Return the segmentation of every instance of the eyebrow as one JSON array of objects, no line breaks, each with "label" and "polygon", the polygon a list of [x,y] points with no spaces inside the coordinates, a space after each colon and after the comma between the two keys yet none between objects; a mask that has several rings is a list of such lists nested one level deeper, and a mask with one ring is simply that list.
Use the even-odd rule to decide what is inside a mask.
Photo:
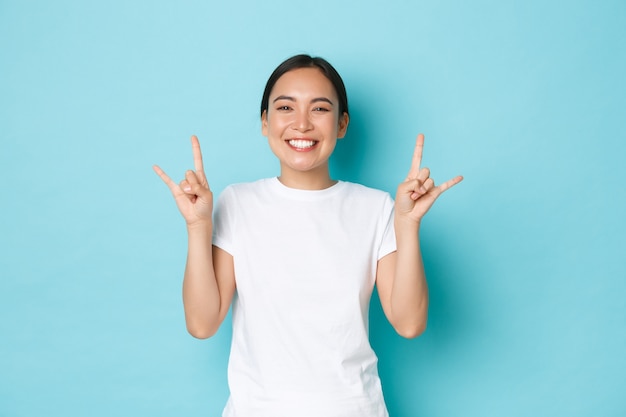
[{"label": "eyebrow", "polygon": [[[325,102],[331,105],[332,106],[334,106],[334,103],[329,99],[325,97],[318,97],[311,100],[311,103],[321,102]],[[277,97],[273,100],[273,104],[274,103],[280,100],[286,100],[294,102],[297,100],[293,97],[284,95],[282,95]]]}]

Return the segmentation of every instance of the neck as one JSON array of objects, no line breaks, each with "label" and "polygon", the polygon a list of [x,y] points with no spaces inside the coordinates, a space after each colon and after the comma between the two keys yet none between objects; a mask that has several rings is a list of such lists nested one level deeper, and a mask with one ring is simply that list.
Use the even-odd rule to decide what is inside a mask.
[{"label": "neck", "polygon": [[278,178],[282,184],[290,188],[305,190],[322,190],[330,187],[336,184],[338,182],[330,178],[328,167],[321,169],[316,172],[310,171],[303,172],[290,170],[283,167],[281,170],[281,174]]}]

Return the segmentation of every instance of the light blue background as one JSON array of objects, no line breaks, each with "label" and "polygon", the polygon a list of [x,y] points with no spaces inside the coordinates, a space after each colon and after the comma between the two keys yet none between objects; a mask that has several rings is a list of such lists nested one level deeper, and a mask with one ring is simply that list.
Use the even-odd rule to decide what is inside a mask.
[{"label": "light blue background", "polygon": [[0,416],[218,416],[227,397],[226,370],[230,336],[229,320],[214,338],[200,342],[186,334],[181,303],[181,282],[186,246],[185,227],[167,190],[150,168],[156,162],[177,178],[192,165],[189,135],[198,134],[203,145],[207,174],[216,193],[230,183],[275,175],[278,167],[260,132],[258,106],[265,80],[280,60],[303,51],[327,57],[345,78],[351,102],[352,123],[332,162],[335,176],[392,192],[408,170],[415,134],[426,133],[425,163],[439,181],[462,173],[466,180],[441,198],[425,220],[421,238],[432,296],[428,332],[413,341],[396,336],[373,299],[370,337],[380,359],[380,373],[392,417],[427,416],[626,416],[626,265],[625,258],[626,54],[626,1],[400,1],[234,2],[0,1],[0,210]]}]

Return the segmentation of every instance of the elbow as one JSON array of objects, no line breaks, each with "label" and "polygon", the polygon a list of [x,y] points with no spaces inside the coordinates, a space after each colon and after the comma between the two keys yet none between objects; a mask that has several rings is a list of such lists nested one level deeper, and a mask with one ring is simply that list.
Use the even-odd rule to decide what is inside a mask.
[{"label": "elbow", "polygon": [[427,325],[426,319],[411,323],[407,323],[400,325],[394,326],[394,328],[398,334],[404,338],[409,339],[413,339],[418,337],[424,333],[426,329]]},{"label": "elbow", "polygon": [[425,324],[422,326],[418,326],[408,327],[400,329],[396,329],[397,333],[401,336],[407,339],[413,339],[423,334],[426,329],[426,325]]},{"label": "elbow", "polygon": [[204,330],[192,329],[187,328],[189,329],[187,329],[190,335],[197,339],[207,339],[211,337],[216,333],[214,332]]},{"label": "elbow", "polygon": [[213,336],[217,333],[218,326],[213,326],[206,324],[195,323],[191,323],[187,322],[187,330],[189,334],[195,338],[200,339],[207,339]]}]

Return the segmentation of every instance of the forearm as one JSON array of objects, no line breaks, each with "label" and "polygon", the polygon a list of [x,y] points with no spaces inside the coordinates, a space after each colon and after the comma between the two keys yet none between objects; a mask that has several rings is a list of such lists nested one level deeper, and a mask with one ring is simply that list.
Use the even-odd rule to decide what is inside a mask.
[{"label": "forearm", "polygon": [[386,313],[397,332],[406,337],[415,337],[425,330],[428,312],[428,291],[419,243],[419,228],[422,219],[438,197],[445,191],[461,181],[464,177],[458,176],[436,186],[427,167],[420,168],[424,142],[424,134],[419,134],[416,141],[411,167],[405,181],[398,186],[395,202],[394,227],[396,234],[397,252],[386,262],[384,257],[379,263],[380,284],[379,289],[383,296],[381,300]]},{"label": "forearm", "polygon": [[396,264],[390,303],[395,327],[402,336],[409,337],[416,337],[424,331],[426,326],[428,310],[428,290],[419,242],[419,224],[407,224],[396,220],[395,225],[397,249]]},{"label": "forearm", "polygon": [[200,338],[209,337],[215,333],[220,323],[220,296],[214,269],[212,253],[212,225],[210,223],[188,227],[188,254],[183,284],[183,299],[187,329],[194,336]]}]

